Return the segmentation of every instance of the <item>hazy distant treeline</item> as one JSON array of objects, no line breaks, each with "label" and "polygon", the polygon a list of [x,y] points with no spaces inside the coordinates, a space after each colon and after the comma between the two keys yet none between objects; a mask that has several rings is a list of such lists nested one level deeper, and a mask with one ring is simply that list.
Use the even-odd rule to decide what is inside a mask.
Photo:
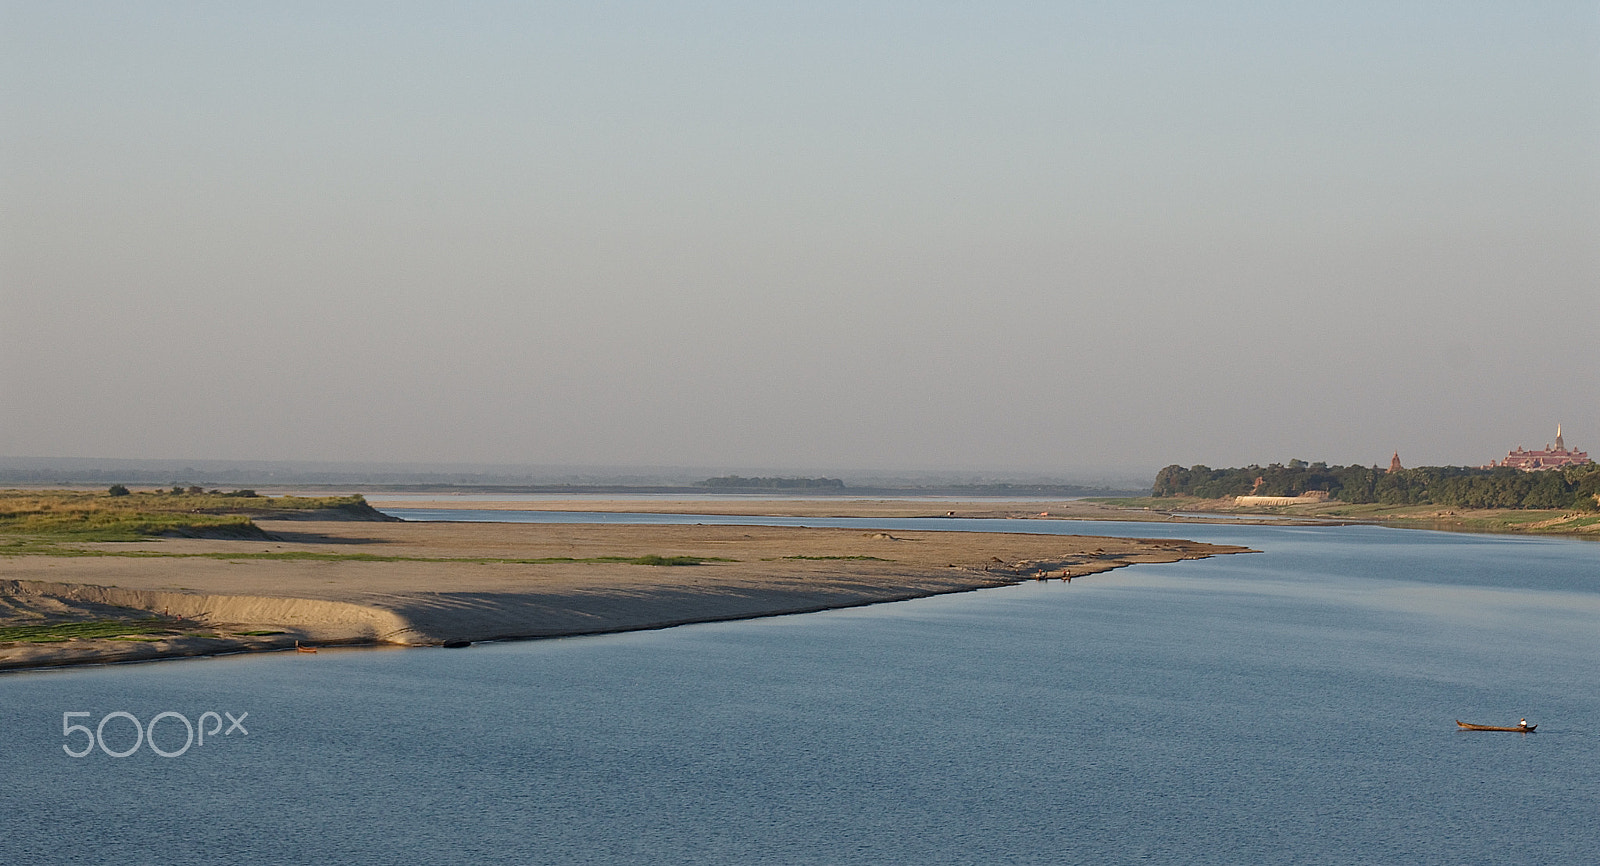
[{"label": "hazy distant treeline", "polygon": [[846,484],[840,479],[820,477],[816,478],[792,477],[744,477],[736,475],[730,475],[711,478],[699,482],[697,486],[713,488],[786,489],[844,488]]},{"label": "hazy distant treeline", "polygon": [[1219,469],[1199,465],[1187,468],[1173,464],[1159,471],[1151,493],[1155,496],[1190,495],[1205,498],[1219,498],[1239,495],[1294,496],[1310,491],[1326,491],[1334,498],[1347,503],[1424,504],[1468,508],[1522,508],[1600,511],[1600,463],[1530,473],[1514,468],[1421,467],[1394,472],[1361,466],[1337,466],[1293,460],[1286,464]]}]

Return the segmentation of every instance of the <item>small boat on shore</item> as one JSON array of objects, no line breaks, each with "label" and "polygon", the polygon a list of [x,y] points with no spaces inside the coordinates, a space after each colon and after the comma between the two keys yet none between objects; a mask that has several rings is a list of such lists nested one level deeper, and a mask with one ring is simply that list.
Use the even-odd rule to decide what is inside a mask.
[{"label": "small boat on shore", "polygon": [[1528,732],[1532,732],[1536,729],[1537,725],[1496,726],[1490,726],[1470,724],[1456,720],[1456,724],[1463,730],[1482,731]]}]

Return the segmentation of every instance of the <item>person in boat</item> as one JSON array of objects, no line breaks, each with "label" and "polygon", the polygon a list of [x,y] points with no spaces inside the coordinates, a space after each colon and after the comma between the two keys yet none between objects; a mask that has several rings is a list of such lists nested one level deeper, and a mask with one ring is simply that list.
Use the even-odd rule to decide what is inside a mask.
[{"label": "person in boat", "polygon": [[1528,726],[1527,719],[1523,718],[1519,720],[1518,726],[1524,728]]}]

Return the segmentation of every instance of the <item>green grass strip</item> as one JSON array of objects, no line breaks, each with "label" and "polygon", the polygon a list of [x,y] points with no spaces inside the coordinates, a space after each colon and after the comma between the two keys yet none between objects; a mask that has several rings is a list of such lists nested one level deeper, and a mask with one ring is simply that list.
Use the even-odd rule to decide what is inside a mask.
[{"label": "green grass strip", "polygon": [[871,561],[888,562],[893,561],[873,556],[860,555],[846,556],[824,556],[792,555],[781,558],[787,560],[830,561],[840,560],[851,561]]},{"label": "green grass strip", "polygon": [[0,642],[58,642],[74,639],[119,638],[168,631],[171,624],[159,619],[115,620],[59,623],[20,626],[0,627]]},{"label": "green grass strip", "polygon": [[562,557],[527,558],[463,557],[427,557],[357,553],[333,553],[304,551],[228,552],[198,552],[124,551],[62,547],[50,542],[31,541],[0,544],[0,555],[35,555],[69,557],[190,558],[212,559],[226,561],[252,561],[400,562],[474,563],[491,564],[629,564],[651,566],[692,566],[715,562],[737,562],[731,559],[714,557],[644,555],[635,557],[609,556],[584,558]]}]

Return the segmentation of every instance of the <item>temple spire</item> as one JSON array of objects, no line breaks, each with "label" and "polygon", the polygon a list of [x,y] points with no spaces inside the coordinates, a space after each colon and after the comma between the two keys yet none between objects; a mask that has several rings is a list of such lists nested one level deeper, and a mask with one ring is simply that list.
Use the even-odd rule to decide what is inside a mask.
[{"label": "temple spire", "polygon": [[1564,446],[1561,429],[1561,425],[1558,422],[1558,427],[1554,445],[1555,450],[1559,451],[1564,450]]}]

